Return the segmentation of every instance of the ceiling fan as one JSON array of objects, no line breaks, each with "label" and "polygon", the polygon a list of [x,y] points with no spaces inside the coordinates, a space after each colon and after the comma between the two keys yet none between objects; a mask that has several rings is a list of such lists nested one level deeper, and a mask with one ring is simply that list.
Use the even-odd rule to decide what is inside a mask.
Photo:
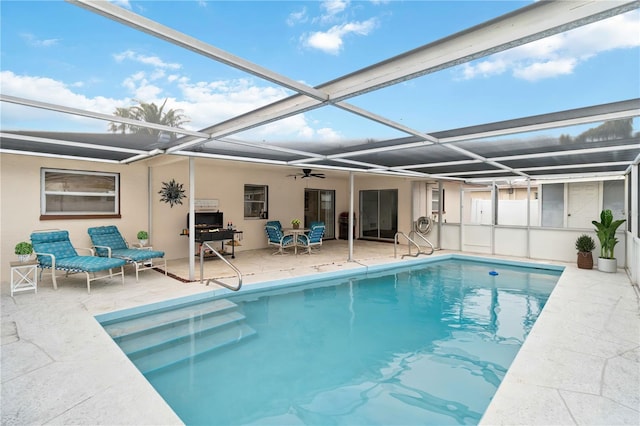
[{"label": "ceiling fan", "polygon": [[290,177],[294,177],[295,180],[298,177],[302,178],[301,179],[313,177],[324,179],[325,175],[322,173],[312,173],[312,169],[302,169],[303,173],[299,173],[288,175],[286,176]]}]

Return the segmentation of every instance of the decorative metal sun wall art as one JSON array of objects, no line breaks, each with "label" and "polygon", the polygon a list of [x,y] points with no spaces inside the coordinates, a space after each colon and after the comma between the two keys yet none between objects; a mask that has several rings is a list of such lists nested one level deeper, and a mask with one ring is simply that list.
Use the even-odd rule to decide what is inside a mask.
[{"label": "decorative metal sun wall art", "polygon": [[187,197],[184,195],[183,184],[176,183],[175,179],[170,180],[172,181],[162,183],[163,187],[158,193],[162,195],[160,201],[167,203],[172,207],[176,204],[182,204],[182,198]]}]

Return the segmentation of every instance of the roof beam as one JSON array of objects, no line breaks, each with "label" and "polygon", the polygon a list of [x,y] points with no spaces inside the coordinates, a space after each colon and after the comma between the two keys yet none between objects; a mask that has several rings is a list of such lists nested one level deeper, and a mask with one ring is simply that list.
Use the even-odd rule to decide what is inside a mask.
[{"label": "roof beam", "polygon": [[125,9],[103,0],[65,0],[68,2],[140,31],[161,39],[209,58],[272,82],[317,100],[323,101],[328,99],[327,93],[284,76],[238,57],[204,42]]},{"label": "roof beam", "polygon": [[[340,106],[339,102],[343,100],[489,55],[638,8],[640,1],[562,1],[538,2],[477,26],[421,47],[316,87],[329,95],[328,102]],[[208,128],[214,134],[229,134],[246,130],[279,119],[284,118],[322,106],[318,101],[302,95],[295,95]],[[344,109],[350,109],[345,104]]]},{"label": "roof beam", "polygon": [[182,128],[172,127],[145,121],[130,119],[117,116],[89,111],[76,108],[27,99],[13,96],[0,94],[0,102],[6,102],[31,107],[69,114],[79,116],[114,122],[125,123],[133,126],[154,129],[171,133],[175,133],[208,139],[209,135],[205,133],[187,130]]},{"label": "roof beam", "polygon": [[378,89],[486,56],[623,13],[633,10],[640,7],[640,1],[605,1],[579,0],[581,1],[550,1],[538,2],[418,48],[319,86],[330,94],[333,102]]},{"label": "roof beam", "polygon": [[[602,121],[640,116],[640,98],[629,100],[544,114],[474,126],[444,131],[435,132],[431,134],[437,137],[437,141],[444,146],[449,143],[519,133],[529,132],[553,128],[565,127],[578,124],[585,124]],[[430,144],[424,141],[414,141],[406,143],[370,149],[364,149],[326,156],[329,159],[346,158],[366,154],[415,148]]]},{"label": "roof beam", "polygon": [[[640,1],[619,0],[603,2],[596,2],[587,0],[571,1],[539,2],[437,41],[332,81],[313,88],[279,75],[170,28],[104,1],[88,0],[66,0],[74,4],[141,31],[298,92],[298,94],[226,121],[205,130],[214,138],[230,135],[317,108],[328,102],[335,104],[342,100],[466,62],[501,51],[638,8]],[[185,149],[195,142],[186,142],[170,151]],[[351,106],[345,104],[343,108],[349,111]],[[427,135],[426,139],[436,142]]]},{"label": "roof beam", "polygon": [[440,143],[447,143],[528,132],[585,124],[602,121],[622,119],[640,116],[640,98],[627,100],[568,110],[485,124],[473,126],[446,131],[433,133],[438,139]]},{"label": "roof beam", "polygon": [[147,154],[148,151],[125,148],[115,147],[104,145],[89,144],[80,142],[64,141],[53,139],[40,137],[36,137],[19,134],[15,134],[10,132],[0,132],[0,138],[10,138],[23,141],[34,142],[52,145],[72,147],[105,151],[117,152],[140,155],[143,154]]},{"label": "roof beam", "polygon": [[70,155],[52,154],[40,152],[6,149],[0,148],[0,153],[5,154],[24,155],[49,158],[65,159],[85,161],[95,162],[110,163],[120,163],[120,161],[114,160],[105,159],[74,156]]}]

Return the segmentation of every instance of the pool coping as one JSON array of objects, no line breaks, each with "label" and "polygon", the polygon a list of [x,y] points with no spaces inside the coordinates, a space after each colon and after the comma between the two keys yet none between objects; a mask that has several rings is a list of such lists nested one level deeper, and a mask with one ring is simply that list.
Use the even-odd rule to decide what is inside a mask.
[{"label": "pool coping", "polygon": [[540,425],[558,424],[617,425],[640,425],[640,300],[637,287],[633,286],[625,272],[608,273],[595,270],[580,269],[572,265],[564,270],[535,324],[518,352],[481,420],[479,425],[512,425],[517,424]]},{"label": "pool coping", "polygon": [[269,290],[275,290],[307,285],[315,282],[340,278],[373,274],[397,268],[407,268],[420,265],[451,260],[467,260],[482,263],[488,263],[548,270],[562,272],[565,268],[564,266],[542,263],[503,259],[489,258],[478,256],[450,253],[431,258],[419,258],[375,265],[364,265],[346,270],[340,270],[296,277],[256,282],[237,291],[221,288],[206,294],[196,294],[152,303],[116,311],[107,312],[95,315],[96,320],[101,324],[105,324],[125,318],[138,316],[150,312],[195,303],[222,298],[228,295],[249,294]]},{"label": "pool coping", "polygon": [[[196,284],[181,284],[159,273],[147,272],[138,284],[132,276],[125,276],[126,285],[102,284],[88,296],[83,276],[69,276],[58,290],[53,290],[49,282],[39,286],[37,294],[25,292],[10,298],[8,282],[2,282],[2,376],[2,424],[182,424],[181,420],[122,352],[95,319],[95,315],[180,297],[201,297],[212,292],[210,288]],[[560,265],[565,268],[543,311],[520,350],[481,420],[481,424],[518,424],[537,425],[560,424],[640,424],[640,314],[638,293],[623,269],[612,274],[593,270],[578,269],[574,263],[481,254],[473,255],[458,255],[472,258],[540,265]],[[318,275],[317,271],[350,269],[366,264],[371,271],[399,261],[389,256],[377,257],[372,256],[356,262],[325,262],[319,267],[284,269],[280,266],[267,274],[261,268],[247,278],[249,288],[262,277],[289,277],[298,273]],[[402,261],[406,266],[423,260],[408,259]],[[448,252],[435,252],[434,257],[444,258]]]}]

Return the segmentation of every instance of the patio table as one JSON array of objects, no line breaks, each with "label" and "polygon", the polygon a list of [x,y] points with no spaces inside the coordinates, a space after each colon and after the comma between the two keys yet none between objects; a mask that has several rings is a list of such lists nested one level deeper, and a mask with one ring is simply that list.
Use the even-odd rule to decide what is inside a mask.
[{"label": "patio table", "polygon": [[284,228],[283,231],[284,234],[287,235],[289,234],[293,236],[293,240],[294,252],[297,256],[298,238],[298,236],[311,230],[308,228]]}]

